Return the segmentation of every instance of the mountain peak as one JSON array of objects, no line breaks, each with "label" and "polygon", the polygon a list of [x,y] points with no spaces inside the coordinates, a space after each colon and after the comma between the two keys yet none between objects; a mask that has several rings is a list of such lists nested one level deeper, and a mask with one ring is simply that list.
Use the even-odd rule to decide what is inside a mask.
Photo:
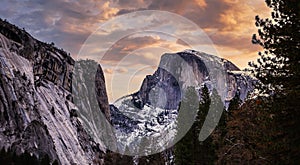
[{"label": "mountain peak", "polygon": [[[158,69],[151,75],[147,75],[142,83],[140,90],[133,94],[117,100],[111,108],[112,119],[117,126],[117,134],[121,140],[124,140],[130,146],[139,146],[139,142],[138,137],[142,135],[145,136],[151,135],[159,137],[166,132],[174,132],[174,123],[176,120],[179,106],[188,88],[193,87],[196,91],[199,102],[201,99],[200,97],[204,83],[208,88],[210,93],[217,91],[223,103],[227,108],[229,103],[238,93],[241,100],[245,100],[247,93],[253,90],[252,79],[248,76],[241,74],[235,74],[236,71],[241,72],[239,68],[229,61],[209,54],[192,50],[174,53],[166,53],[162,55]],[[159,144],[152,144],[151,148],[158,149],[160,144],[164,144],[169,142],[173,136],[166,136],[166,138],[161,140]],[[118,120],[125,120],[127,115],[133,119],[129,124]],[[125,137],[123,132],[131,132]],[[118,112],[122,112],[125,116],[120,115]],[[130,123],[139,123],[134,125]],[[134,150],[138,148],[130,148]]]}]

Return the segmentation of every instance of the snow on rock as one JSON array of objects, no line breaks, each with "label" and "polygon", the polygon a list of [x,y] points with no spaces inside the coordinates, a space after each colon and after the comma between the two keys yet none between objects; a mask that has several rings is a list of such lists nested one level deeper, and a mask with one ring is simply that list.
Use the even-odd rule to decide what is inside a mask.
[{"label": "snow on rock", "polygon": [[111,107],[111,117],[116,129],[120,150],[125,150],[126,145],[133,152],[139,151],[144,137],[153,140],[146,147],[156,150],[161,150],[161,147],[173,140],[176,133],[176,127],[177,109],[187,87],[192,86],[199,90],[198,97],[201,93],[201,89],[205,84],[211,92],[216,88],[225,106],[227,106],[232,98],[239,92],[242,102],[246,97],[248,92],[253,90],[253,79],[248,76],[237,67],[229,61],[209,54],[192,50],[185,51],[172,54],[168,53],[163,55],[158,68],[153,75],[147,75],[142,84],[139,91],[133,94],[118,99]]},{"label": "snow on rock", "polygon": [[[162,57],[158,68],[153,75],[146,76],[139,91],[134,94],[134,102],[141,107],[145,104],[158,104],[159,107],[165,109],[176,109],[183,95],[184,90],[189,86],[193,86],[200,90],[205,83],[212,92],[212,88],[216,88],[225,105],[239,92],[241,100],[244,101],[249,91],[253,91],[253,79],[240,70],[240,69],[227,60],[211,55],[205,53],[192,50],[188,50],[172,54],[164,54]],[[156,94],[158,98],[153,98]]]}]

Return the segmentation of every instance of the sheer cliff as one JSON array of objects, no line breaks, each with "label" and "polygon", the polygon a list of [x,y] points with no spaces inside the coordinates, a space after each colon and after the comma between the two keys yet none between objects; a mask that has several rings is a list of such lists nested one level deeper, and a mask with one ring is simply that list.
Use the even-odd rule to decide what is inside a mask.
[{"label": "sheer cliff", "polygon": [[78,108],[73,104],[72,93],[72,77],[75,61],[64,50],[56,48],[53,44],[49,44],[41,42],[33,38],[26,32],[13,25],[1,20],[0,23],[0,110],[0,148],[9,149],[18,155],[27,152],[41,159],[48,154],[50,162],[56,161],[61,164],[89,164],[96,161],[101,162],[102,148],[95,142],[86,131],[77,117]]},{"label": "sheer cliff", "polygon": [[[156,151],[174,139],[176,132],[176,122],[180,104],[187,88],[192,87],[196,90],[198,97],[198,101],[201,101],[201,89],[205,84],[208,88],[211,95],[214,89],[221,98],[226,109],[231,101],[236,95],[243,102],[246,98],[248,93],[252,91],[255,80],[229,61],[209,54],[192,50],[175,53],[167,53],[162,55],[159,66],[153,75],[147,75],[142,84],[139,91],[133,94],[121,98],[114,103],[111,107],[112,118],[117,128],[116,134],[120,142],[128,144],[129,148],[134,151],[139,147],[145,136],[153,142],[146,146]],[[115,115],[116,112],[123,114],[124,115]],[[129,116],[130,122],[125,122]],[[220,109],[223,110],[223,105]],[[124,132],[128,133],[125,136]]]}]

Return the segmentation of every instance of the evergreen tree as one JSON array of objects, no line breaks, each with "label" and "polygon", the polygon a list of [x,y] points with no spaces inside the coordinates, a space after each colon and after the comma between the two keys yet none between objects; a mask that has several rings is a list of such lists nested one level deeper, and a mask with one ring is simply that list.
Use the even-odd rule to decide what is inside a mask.
[{"label": "evergreen tree", "polygon": [[[258,36],[253,35],[252,43],[258,44],[264,48],[264,52],[259,52],[260,57],[256,63],[250,63],[252,73],[259,79],[259,86],[256,87],[261,92],[269,94],[273,95],[266,97],[258,97],[254,99],[248,99],[241,107],[236,110],[232,111],[230,116],[227,116],[227,133],[221,138],[217,152],[218,156],[217,164],[299,164],[300,160],[300,143],[299,138],[300,126],[299,83],[299,54],[300,26],[299,21],[300,3],[296,0],[266,0],[267,6],[274,10],[271,12],[272,18],[262,19],[256,15],[256,25],[258,28]],[[233,105],[229,109],[235,109]]]},{"label": "evergreen tree", "polygon": [[259,63],[253,63],[248,64],[252,67],[252,71],[262,84],[260,88],[262,92],[270,92],[270,88],[272,91],[285,92],[292,90],[299,89],[299,80],[300,66],[299,68],[300,58],[299,52],[300,44],[300,21],[299,17],[300,11],[299,2],[296,0],[266,0],[267,6],[273,9],[271,18],[262,19],[258,16],[255,17],[256,21],[256,25],[258,28],[258,38],[254,33],[252,41],[254,44],[258,44],[264,48],[264,52],[259,52],[260,58],[256,61]]},{"label": "evergreen tree", "polygon": [[209,134],[212,132],[214,127],[215,127],[216,123],[219,123],[219,126],[221,121],[221,123],[225,122],[219,119],[222,119],[222,115],[223,113],[225,108],[223,102],[216,89],[213,89],[211,96],[210,109],[212,110],[211,113],[208,113],[206,118],[207,122],[208,123],[206,128],[201,128],[208,132],[206,133]]},{"label": "evergreen tree", "polygon": [[190,125],[193,125],[197,111],[199,106],[198,101],[198,96],[196,91],[194,87],[188,87],[182,100],[180,104],[178,117],[177,121],[177,131],[176,140],[181,137],[180,136],[188,130],[186,134],[184,136],[175,146],[175,163],[180,165],[183,164],[194,164],[193,161],[193,157],[194,159],[193,153],[195,152],[194,147],[194,137],[195,137],[193,128],[189,128]]},{"label": "evergreen tree", "polygon": [[143,156],[138,159],[138,164],[141,165],[150,165],[148,164],[155,165],[165,165],[165,162],[163,157],[163,153],[161,152],[162,153],[157,153],[152,155],[144,156]]},{"label": "evergreen tree", "polygon": [[132,156],[124,155],[117,153],[113,153],[115,152],[108,151],[105,155],[104,160],[104,164],[107,165],[121,165],[125,164],[127,165],[131,165],[135,164],[133,162],[133,158]]},{"label": "evergreen tree", "polygon": [[[122,165],[125,164],[129,165],[134,164],[133,159],[133,157],[128,155],[122,155],[120,160],[119,160],[118,164]],[[129,154],[130,152],[130,150],[128,146],[126,146],[125,150],[125,154]]]},{"label": "evergreen tree", "polygon": [[[205,141],[201,142],[198,139],[199,134],[205,121],[210,108],[211,100],[209,96],[209,92],[207,87],[205,85],[202,89],[201,96],[201,100],[199,104],[198,105],[198,109],[195,121],[192,126],[184,137],[176,144],[175,149],[175,163],[178,164],[189,164],[193,165],[204,164],[213,164],[213,161],[215,157],[214,151],[212,145],[212,138],[208,137]],[[182,104],[185,104],[185,102],[182,102]]]},{"label": "evergreen tree", "polygon": [[239,108],[242,101],[241,102],[239,91],[237,91],[235,95],[230,101],[228,108],[228,111],[231,112],[233,110],[237,110]]},{"label": "evergreen tree", "polygon": [[201,101],[199,105],[199,109],[197,115],[193,128],[195,131],[194,138],[194,144],[196,144],[195,152],[194,157],[194,164],[213,164],[214,155],[214,151],[212,145],[212,139],[210,135],[205,141],[201,142],[198,140],[199,134],[203,126],[204,122],[205,121],[209,111],[211,102],[211,99],[209,95],[209,91],[206,85],[202,88],[201,99]]},{"label": "evergreen tree", "polygon": [[299,100],[300,86],[299,82],[300,68],[299,66],[300,62],[299,50],[300,46],[300,11],[299,2],[295,0],[266,0],[266,5],[273,10],[271,14],[272,18],[261,19],[259,16],[256,16],[256,25],[258,28],[258,37],[254,34],[252,41],[254,44],[258,44],[264,48],[264,52],[259,52],[260,57],[257,61],[257,63],[250,63],[252,74],[253,72],[260,82],[260,86],[256,88],[265,93],[273,93],[270,97],[267,98],[268,102],[257,102],[255,109],[262,107],[262,112],[256,112],[258,119],[267,118],[267,121],[262,120],[260,124],[263,125],[274,125],[271,129],[275,131],[264,130],[264,136],[271,140],[268,146],[264,151],[266,153],[273,153],[268,155],[270,162],[281,164],[297,164],[300,162],[299,157],[299,150],[300,144],[299,140],[300,134],[299,123],[300,110]]},{"label": "evergreen tree", "polygon": [[41,159],[39,159],[34,155],[32,155],[27,152],[25,152],[19,155],[16,154],[16,152],[12,151],[9,147],[7,151],[3,148],[2,147],[0,154],[0,164],[7,164],[24,165],[31,165],[46,164],[50,164],[50,160],[48,155],[43,156]]},{"label": "evergreen tree", "polygon": [[177,131],[182,134],[183,133],[187,132],[187,131],[191,126],[193,123],[195,119],[195,117],[199,107],[199,102],[197,93],[194,87],[188,87],[185,92],[184,96],[181,101],[178,114],[177,125]]}]

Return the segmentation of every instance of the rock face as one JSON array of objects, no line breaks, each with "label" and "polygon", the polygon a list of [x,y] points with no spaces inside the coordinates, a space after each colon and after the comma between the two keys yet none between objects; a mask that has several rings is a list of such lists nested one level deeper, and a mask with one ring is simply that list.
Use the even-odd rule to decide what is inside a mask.
[{"label": "rock face", "polygon": [[74,61],[65,51],[55,48],[53,44],[49,44],[43,43],[33,38],[23,30],[18,29],[17,27],[1,20],[0,25],[0,108],[0,148],[11,149],[18,154],[25,152],[31,153],[39,158],[48,155],[52,163],[55,159],[61,164],[88,164],[101,159],[101,147],[91,139],[76,116],[78,109],[73,103],[71,94],[72,86],[72,77]]},{"label": "rock face", "polygon": [[0,26],[0,33],[5,36],[12,41],[11,45],[8,50],[17,54],[27,59],[33,66],[34,79],[36,84],[42,83],[44,80],[48,80],[54,83],[58,86],[64,87],[67,91],[71,91],[72,70],[75,61],[71,58],[69,54],[67,54],[64,50],[56,48],[53,43],[51,44],[44,43],[34,39],[24,30],[21,30],[17,27],[8,23],[1,21]]},{"label": "rock face", "polygon": [[111,120],[110,115],[111,117],[109,103],[108,104],[108,99],[106,91],[105,80],[103,71],[100,65],[98,65],[97,70],[95,76],[95,81],[96,87],[95,85],[96,95],[97,101],[102,112],[103,113],[104,113],[107,120],[109,121]]},{"label": "rock face", "polygon": [[[150,139],[149,148],[156,150],[160,150],[161,146],[169,143],[175,135],[176,131],[176,121],[178,113],[178,107],[188,87],[194,87],[200,96],[202,87],[206,85],[211,93],[215,88],[227,108],[229,103],[238,93],[242,101],[245,99],[248,92],[253,90],[253,79],[249,76],[245,75],[240,69],[230,62],[224,59],[214,56],[192,50],[188,50],[183,52],[179,52],[174,54],[164,54],[161,59],[158,69],[151,75],[146,76],[141,86],[140,90],[133,94],[121,98],[114,103],[111,107],[112,120],[117,129],[116,133],[120,141],[127,143],[131,151],[138,150],[144,138]],[[125,123],[121,121],[128,120],[128,116],[131,122]],[[122,134],[126,131],[127,135]],[[199,97],[199,101],[202,99]]]},{"label": "rock face", "polygon": [[[201,88],[205,83],[211,91],[214,88],[223,88],[219,90],[221,96],[223,93],[224,103],[226,106],[238,92],[242,101],[246,98],[248,92],[253,90],[253,79],[245,74],[236,66],[227,60],[219,58],[218,57],[190,50],[184,52],[179,52],[175,54],[164,54],[161,59],[159,67],[153,75],[146,76],[139,91],[132,95],[132,101],[137,107],[142,108],[146,104],[157,106],[164,109],[175,109],[177,108],[182,97],[182,92],[189,86],[193,86]],[[200,89],[198,93],[202,93]],[[224,84],[219,85],[220,83]]]},{"label": "rock face", "polygon": [[[107,128],[106,124],[111,125],[111,114],[109,106],[108,101],[106,90],[105,81],[102,69],[98,63],[92,60],[80,60],[75,63],[73,82],[72,80],[74,104],[78,107],[79,117],[84,127],[92,138],[99,143],[99,145],[104,151],[105,145],[115,145],[113,139],[111,130],[104,129]],[[106,136],[103,141],[103,137]]]},{"label": "rock face", "polygon": [[[164,109],[176,109],[181,99],[182,94],[181,89],[185,88],[189,85],[193,85],[194,82],[189,82],[189,80],[193,81],[197,81],[199,84],[203,83],[208,75],[208,71],[203,61],[199,60],[198,57],[192,54],[188,54],[178,53],[179,58],[171,54],[166,54],[162,56],[159,67],[153,75],[149,75],[145,78],[139,91],[135,94],[134,99],[141,100],[141,107],[146,104],[154,105]],[[160,96],[159,99],[154,96]],[[186,71],[187,69],[191,69],[190,71]],[[188,78],[193,76],[193,79]]]}]

